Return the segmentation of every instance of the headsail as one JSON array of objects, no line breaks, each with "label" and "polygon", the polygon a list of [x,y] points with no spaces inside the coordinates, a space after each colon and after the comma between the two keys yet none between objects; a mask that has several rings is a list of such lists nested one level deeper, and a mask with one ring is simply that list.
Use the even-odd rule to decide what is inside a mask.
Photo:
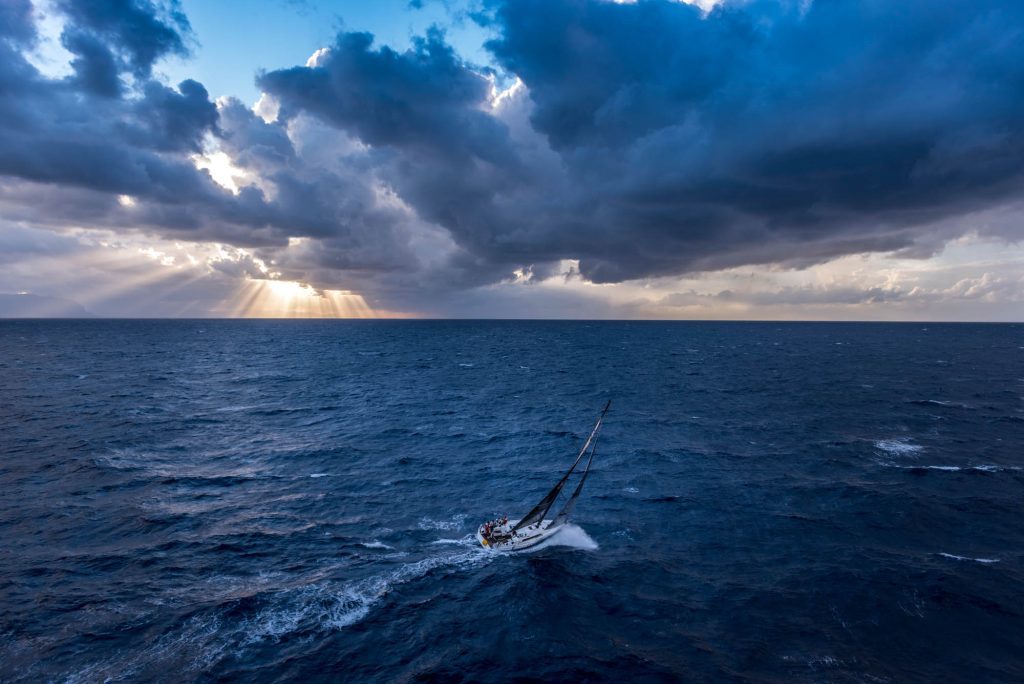
[{"label": "headsail", "polygon": [[597,443],[595,439],[585,470],[574,492],[562,509],[554,519],[552,527],[564,524],[566,523],[582,490],[585,481],[589,472],[596,450]]},{"label": "headsail", "polygon": [[572,466],[548,494],[528,513],[513,527],[513,532],[543,520],[545,516],[564,487],[572,473],[593,442],[601,426],[603,419],[609,408],[611,401],[609,400],[603,410]]}]

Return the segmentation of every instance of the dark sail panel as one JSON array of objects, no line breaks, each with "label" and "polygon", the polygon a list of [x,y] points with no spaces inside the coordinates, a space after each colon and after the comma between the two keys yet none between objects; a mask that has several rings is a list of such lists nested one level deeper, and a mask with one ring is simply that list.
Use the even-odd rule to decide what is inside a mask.
[{"label": "dark sail panel", "polygon": [[555,526],[565,524],[568,519],[582,490],[590,469],[596,450],[596,440],[593,447],[586,467],[582,476],[574,492],[562,509],[555,518],[552,524]]},{"label": "dark sail panel", "polygon": [[568,479],[563,478],[528,514],[513,527],[514,531],[531,525],[542,520],[547,512],[558,496]]},{"label": "dark sail panel", "polygon": [[611,403],[609,399],[595,425],[571,467],[550,492],[513,527],[513,532],[543,520],[545,516],[559,495],[578,464],[593,442],[600,428],[604,417]]}]

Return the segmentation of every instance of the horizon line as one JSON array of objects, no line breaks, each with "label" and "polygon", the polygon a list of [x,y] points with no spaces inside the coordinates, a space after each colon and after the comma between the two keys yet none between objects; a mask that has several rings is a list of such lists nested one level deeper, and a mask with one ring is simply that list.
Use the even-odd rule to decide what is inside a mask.
[{"label": "horizon line", "polygon": [[966,325],[1024,325],[1024,320],[898,320],[870,319],[857,320],[845,319],[677,319],[655,318],[566,318],[492,317],[434,317],[428,316],[379,318],[357,317],[218,317],[104,316],[0,316],[0,322],[9,321],[214,321],[305,321],[368,322],[466,322],[470,321],[491,322],[568,322],[591,323],[770,323],[783,324],[787,323],[860,324],[938,325],[943,324]]}]

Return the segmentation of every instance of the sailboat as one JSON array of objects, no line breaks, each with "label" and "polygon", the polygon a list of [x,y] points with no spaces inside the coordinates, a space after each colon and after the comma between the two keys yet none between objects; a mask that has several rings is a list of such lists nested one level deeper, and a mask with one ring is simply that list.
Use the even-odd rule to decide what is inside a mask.
[{"label": "sailboat", "polygon": [[[596,452],[598,434],[611,403],[610,399],[606,404],[573,464],[553,488],[525,516],[517,520],[503,519],[484,523],[478,529],[476,535],[482,546],[491,550],[520,551],[533,547],[556,535],[566,523],[582,490]],[[585,468],[574,492],[554,518],[549,519],[545,518],[582,459],[589,453]]]}]

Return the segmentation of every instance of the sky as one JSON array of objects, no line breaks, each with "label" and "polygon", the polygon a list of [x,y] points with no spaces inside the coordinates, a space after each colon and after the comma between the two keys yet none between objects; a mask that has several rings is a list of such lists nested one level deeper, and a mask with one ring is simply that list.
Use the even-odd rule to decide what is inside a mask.
[{"label": "sky", "polygon": [[406,317],[1021,321],[1024,310],[1024,4],[1009,0],[708,0],[693,5],[679,0],[267,0],[1,0],[0,5],[0,315],[86,315],[120,317]]}]

